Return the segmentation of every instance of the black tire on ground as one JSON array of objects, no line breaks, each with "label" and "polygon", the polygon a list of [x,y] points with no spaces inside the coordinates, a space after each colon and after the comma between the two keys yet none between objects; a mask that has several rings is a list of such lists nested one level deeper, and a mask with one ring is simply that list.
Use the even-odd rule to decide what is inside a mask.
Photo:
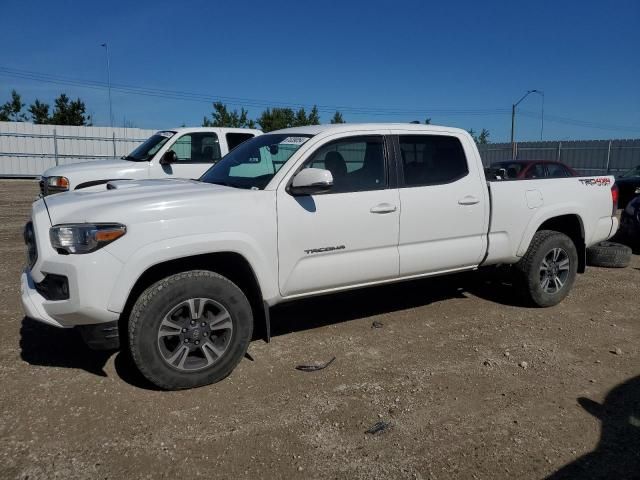
[{"label": "black tire on ground", "polygon": [[172,275],[150,286],[138,298],[130,314],[128,327],[130,352],[136,366],[149,381],[163,389],[172,390],[192,388],[217,382],[229,375],[246,353],[252,335],[253,325],[252,311],[248,300],[241,290],[228,279],[214,272],[195,270]]},{"label": "black tire on ground", "polygon": [[632,256],[632,249],[625,245],[613,242],[605,241],[591,247],[587,249],[586,258],[587,264],[591,266],[614,268],[623,268],[629,266]]},{"label": "black tire on ground", "polygon": [[560,303],[567,295],[571,289],[575,280],[578,266],[578,256],[576,248],[572,240],[566,235],[557,231],[543,230],[535,234],[524,257],[515,265],[516,285],[519,289],[524,301],[528,304],[539,307],[548,307]]}]

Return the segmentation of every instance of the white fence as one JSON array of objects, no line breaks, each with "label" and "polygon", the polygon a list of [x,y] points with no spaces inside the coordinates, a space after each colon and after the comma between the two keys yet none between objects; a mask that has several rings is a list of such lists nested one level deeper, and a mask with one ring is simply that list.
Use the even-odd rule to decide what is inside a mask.
[{"label": "white fence", "polygon": [[85,161],[119,158],[129,153],[138,145],[156,131],[134,128],[88,127],[76,126],[37,125],[21,122],[0,122],[0,177],[36,177],[52,166]]}]

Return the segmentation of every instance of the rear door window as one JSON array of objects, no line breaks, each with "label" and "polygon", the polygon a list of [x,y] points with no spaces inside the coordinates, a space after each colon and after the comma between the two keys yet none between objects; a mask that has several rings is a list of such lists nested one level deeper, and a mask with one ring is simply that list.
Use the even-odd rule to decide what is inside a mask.
[{"label": "rear door window", "polygon": [[424,186],[451,183],[464,177],[469,173],[467,161],[462,145],[457,137],[438,135],[400,135],[399,139],[404,183],[405,186]]}]

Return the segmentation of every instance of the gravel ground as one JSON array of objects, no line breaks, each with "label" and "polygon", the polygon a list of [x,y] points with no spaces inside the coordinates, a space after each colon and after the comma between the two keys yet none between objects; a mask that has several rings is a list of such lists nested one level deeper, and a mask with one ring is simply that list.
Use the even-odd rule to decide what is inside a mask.
[{"label": "gravel ground", "polygon": [[[635,254],[631,266],[623,270],[591,268],[579,277],[570,296],[559,306],[547,309],[521,308],[509,287],[483,273],[446,277],[366,290],[303,301],[280,307],[273,312],[274,338],[269,345],[258,339],[250,345],[249,355],[227,379],[213,386],[178,392],[158,392],[143,381],[123,354],[87,351],[74,331],[50,328],[24,318],[19,299],[19,276],[24,260],[21,230],[38,189],[33,181],[0,181],[0,256],[2,268],[0,315],[0,477],[5,478],[363,478],[506,478],[635,478],[640,475],[640,290],[640,257]],[[325,361],[337,357],[327,369],[316,372],[297,372],[296,364]],[[390,422],[390,428],[373,436],[364,432],[378,421]]]}]

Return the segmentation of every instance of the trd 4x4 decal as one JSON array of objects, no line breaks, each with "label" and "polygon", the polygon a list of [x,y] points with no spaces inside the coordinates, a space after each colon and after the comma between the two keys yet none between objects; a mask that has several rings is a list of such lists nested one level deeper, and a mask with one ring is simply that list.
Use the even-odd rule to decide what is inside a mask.
[{"label": "trd 4x4 decal", "polygon": [[607,186],[611,185],[611,179],[607,177],[598,177],[600,178],[595,178],[579,179],[579,183],[580,181],[583,185],[596,186]]}]

